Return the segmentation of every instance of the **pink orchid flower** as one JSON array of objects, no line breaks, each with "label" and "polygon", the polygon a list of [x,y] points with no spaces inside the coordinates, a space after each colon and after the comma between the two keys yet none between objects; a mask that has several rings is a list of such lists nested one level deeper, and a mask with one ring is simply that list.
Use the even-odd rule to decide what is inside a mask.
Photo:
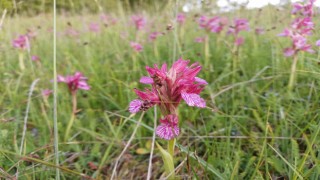
[{"label": "pink orchid flower", "polygon": [[139,15],[135,15],[131,17],[131,19],[135,26],[137,30],[141,30],[145,27],[146,23],[146,20],[143,16]]},{"label": "pink orchid flower", "polygon": [[232,34],[236,35],[240,33],[238,32],[245,31],[249,31],[250,29],[248,20],[244,19],[243,19],[237,18],[239,19],[234,19],[234,25],[230,26],[228,30],[227,34]]},{"label": "pink orchid flower", "polygon": [[205,16],[201,16],[198,21],[200,28],[206,29],[207,33],[208,32],[220,33],[223,29],[228,23],[228,22],[227,18],[221,17],[215,16],[217,17],[209,18]]},{"label": "pink orchid flower", "polygon": [[28,36],[26,35],[20,35],[20,36],[12,41],[12,43],[13,47],[19,49],[24,50],[28,48],[29,48],[28,40]]},{"label": "pink orchid flower", "polygon": [[320,39],[316,41],[316,46],[319,46],[320,48]]},{"label": "pink orchid flower", "polygon": [[181,25],[183,25],[184,24],[186,20],[186,16],[184,14],[180,13],[177,15],[177,22]]},{"label": "pink orchid flower", "polygon": [[100,32],[100,27],[98,23],[96,23],[92,22],[91,24],[90,22],[89,29],[92,33],[93,32],[97,33]]},{"label": "pink orchid flower", "polygon": [[57,82],[61,82],[66,83],[68,87],[71,94],[75,94],[76,93],[78,89],[86,90],[90,90],[90,86],[87,83],[88,78],[84,77],[81,72],[77,72],[73,75],[69,75],[64,77],[65,76],[58,75],[57,80]]},{"label": "pink orchid flower", "polygon": [[167,65],[163,64],[160,69],[156,64],[152,67],[147,66],[146,69],[150,76],[145,76],[140,79],[140,82],[144,84],[150,84],[153,89],[146,89],[145,92],[135,89],[135,92],[139,98],[130,102],[129,109],[130,113],[136,113],[140,111],[145,111],[155,105],[159,106],[164,118],[160,120],[160,124],[157,129],[156,132],[158,136],[164,139],[169,140],[179,135],[178,120],[176,115],[177,107],[183,99],[187,105],[202,108],[206,107],[206,101],[200,97],[200,93],[208,83],[204,80],[196,76],[200,71],[202,67],[197,62],[188,67],[190,60],[183,60],[181,58],[175,62],[169,70],[167,69]]},{"label": "pink orchid flower", "polygon": [[130,42],[130,46],[137,52],[141,52],[143,50],[143,46],[140,44],[136,42]]},{"label": "pink orchid flower", "polygon": [[32,55],[31,60],[34,61],[40,61],[40,58],[38,56],[34,55]]}]

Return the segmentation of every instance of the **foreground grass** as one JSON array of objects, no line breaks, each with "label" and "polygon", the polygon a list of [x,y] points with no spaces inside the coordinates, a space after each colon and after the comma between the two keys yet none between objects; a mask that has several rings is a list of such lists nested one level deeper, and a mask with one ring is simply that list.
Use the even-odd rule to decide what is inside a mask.
[{"label": "foreground grass", "polygon": [[[319,179],[320,172],[319,163],[319,99],[319,71],[317,54],[300,54],[299,58],[297,83],[292,92],[288,92],[287,87],[292,59],[283,58],[282,51],[287,42],[275,36],[282,30],[283,23],[274,20],[285,18],[289,12],[278,12],[270,7],[263,10],[264,18],[260,17],[258,25],[272,29],[262,36],[255,36],[253,32],[245,33],[246,41],[237,53],[230,50],[232,40],[228,36],[210,34],[210,64],[205,66],[200,76],[210,82],[204,93],[208,108],[199,110],[181,107],[179,113],[182,132],[177,141],[177,173],[181,178],[216,179],[272,179],[276,178],[293,179]],[[78,112],[69,137],[65,131],[72,114],[71,97],[64,84],[59,84],[58,97],[59,144],[62,179],[71,179],[83,177],[98,179],[110,178],[116,160],[129,139],[135,127],[140,125],[128,150],[120,159],[117,171],[119,179],[145,179],[148,166],[150,147],[153,131],[154,114],[152,110],[142,114],[130,115],[127,109],[128,104],[135,96],[132,88],[145,88],[137,83],[142,75],[146,75],[145,66],[157,63],[171,63],[179,57],[204,64],[204,45],[195,43],[193,38],[205,35],[192,21],[192,15],[188,15],[188,23],[176,30],[177,36],[171,31],[165,30],[173,15],[169,13],[161,16],[147,16],[157,22],[153,29],[166,33],[154,43],[148,42],[145,34],[139,34],[139,38],[144,40],[144,51],[138,54],[131,49],[129,42],[135,40],[135,31],[127,24],[128,18],[123,14],[115,26],[101,27],[101,32],[97,34],[87,31],[86,25],[92,21],[99,21],[98,16],[58,17],[58,40],[57,45],[58,73],[64,75],[79,71],[89,78],[90,91],[78,91]],[[40,90],[52,88],[52,36],[50,31],[52,27],[51,16],[41,16],[33,18],[20,17],[7,19],[1,32],[0,72],[1,76],[0,116],[0,177],[10,178],[18,171],[21,179],[46,179],[53,178],[55,174],[53,144],[52,97],[43,97]],[[19,70],[17,50],[12,48],[10,43],[18,34],[26,32],[26,28],[37,29],[38,35],[32,42],[30,53],[24,52],[25,61],[27,69],[23,72]],[[31,101],[24,151],[20,152],[23,125],[23,121],[26,114],[27,98],[31,83],[37,78],[41,80],[36,84]],[[159,154],[155,153],[152,166],[154,180],[162,176],[163,166]],[[65,36],[63,32],[70,26],[83,32],[77,38]],[[246,12],[238,11],[237,16],[250,18],[253,23],[258,12]],[[31,55],[39,55],[41,64],[30,61]],[[232,61],[236,57],[239,61],[238,69],[232,69]],[[174,53],[174,42],[178,43]],[[235,13],[226,15],[234,18]],[[142,117],[142,124],[137,123]]]}]

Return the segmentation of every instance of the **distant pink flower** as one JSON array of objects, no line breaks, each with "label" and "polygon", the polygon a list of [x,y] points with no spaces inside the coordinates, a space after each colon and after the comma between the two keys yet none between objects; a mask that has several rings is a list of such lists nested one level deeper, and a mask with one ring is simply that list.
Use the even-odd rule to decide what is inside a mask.
[{"label": "distant pink flower", "polygon": [[198,43],[203,43],[205,41],[205,37],[197,37],[197,39],[196,37],[194,41]]},{"label": "distant pink flower", "polygon": [[316,41],[316,46],[320,46],[320,39]]},{"label": "distant pink flower", "polygon": [[101,21],[106,25],[111,25],[109,24],[113,25],[117,23],[117,19],[113,17],[103,14],[101,14],[100,17]]},{"label": "distant pink flower", "polygon": [[139,15],[135,15],[131,17],[131,19],[135,26],[137,30],[141,30],[145,27],[146,23],[146,20],[143,16]]},{"label": "distant pink flower", "polygon": [[162,35],[162,33],[158,32],[152,32],[151,34],[150,32],[149,39],[151,41],[155,41],[157,38],[158,37]]},{"label": "distant pink flower", "polygon": [[140,44],[136,42],[130,42],[130,46],[137,52],[141,52],[143,50],[143,46]]},{"label": "distant pink flower", "polygon": [[312,35],[312,32],[314,28],[314,23],[313,23],[311,18],[310,17],[306,17],[304,18],[297,18],[292,22],[291,27],[294,31],[301,34],[301,35],[308,36]]},{"label": "distant pink flower", "polygon": [[60,75],[58,75],[57,80],[57,82],[63,82],[67,84],[70,92],[73,94],[77,92],[78,89],[86,90],[90,90],[90,86],[87,83],[88,78],[87,78],[81,74],[83,73],[77,72],[73,75],[69,75],[64,77]]},{"label": "distant pink flower", "polygon": [[27,32],[26,36],[30,39],[35,39],[36,35],[37,37],[37,32],[30,29],[27,29]]},{"label": "distant pink flower", "polygon": [[40,58],[38,56],[34,55],[32,55],[31,60],[34,61],[40,61]]},{"label": "distant pink flower", "polygon": [[240,46],[244,44],[244,38],[242,37],[238,37],[235,41],[235,45]]},{"label": "distant pink flower", "polygon": [[159,137],[163,139],[168,140],[172,139],[178,136],[180,132],[178,125],[178,119],[177,115],[174,114],[170,115],[172,114],[168,115],[164,118],[160,119],[160,123],[161,123],[156,129],[156,133]]},{"label": "distant pink flower", "polygon": [[233,34],[236,35],[240,33],[238,32],[244,31],[248,31],[250,30],[249,25],[249,24],[248,20],[239,18],[235,19],[234,20],[234,24],[230,26],[227,33],[229,34]]},{"label": "distant pink flower", "polygon": [[304,5],[299,3],[295,3],[293,4],[293,8],[291,12],[292,14],[296,14],[300,12],[305,16],[310,17],[313,15],[313,8],[314,2],[317,0],[309,0],[309,2],[308,3]]},{"label": "distant pink flower", "polygon": [[184,24],[186,20],[186,16],[184,14],[180,13],[177,15],[177,21],[180,25]]},{"label": "distant pink flower", "polygon": [[198,21],[200,27],[204,29],[208,32],[220,33],[223,29],[228,23],[228,22],[227,18],[223,17],[215,16],[217,17],[209,18],[205,16],[201,16]]},{"label": "distant pink flower", "polygon": [[80,33],[80,32],[75,29],[71,27],[70,27],[66,29],[65,34],[70,37],[79,37]]},{"label": "distant pink flower", "polygon": [[256,34],[259,35],[266,33],[265,32],[264,28],[256,28],[255,31]]},{"label": "distant pink flower", "polygon": [[288,48],[287,47],[284,51],[284,55],[288,57],[293,55],[300,51],[305,51],[310,53],[314,53],[314,50],[313,50],[311,45],[309,44],[307,44],[307,39],[303,36],[299,34],[292,34],[294,35],[290,36],[292,40],[292,47]]},{"label": "distant pink flower", "polygon": [[24,35],[20,35],[20,36],[12,41],[13,48],[14,47],[18,49],[22,49],[23,50],[29,48],[28,40],[28,36]]},{"label": "distant pink flower", "polygon": [[197,62],[188,67],[189,60],[178,59],[168,71],[167,65],[163,64],[160,69],[156,64],[152,67],[147,66],[146,69],[150,76],[145,76],[140,79],[140,82],[144,84],[151,84],[153,89],[146,89],[145,92],[135,89],[135,92],[139,98],[130,102],[129,109],[130,113],[136,113],[139,111],[145,111],[155,105],[159,106],[162,113],[165,117],[159,121],[161,123],[157,128],[156,132],[159,137],[168,140],[174,138],[179,134],[178,121],[176,114],[176,110],[181,101],[184,100],[187,105],[202,108],[206,107],[206,103],[204,99],[201,98],[199,94],[207,83],[206,81],[195,76],[200,72],[201,68]]},{"label": "distant pink flower", "polygon": [[46,97],[47,97],[54,92],[53,91],[53,90],[48,89],[44,89],[43,91],[42,89],[42,95]]},{"label": "distant pink flower", "polygon": [[92,22],[91,24],[90,22],[89,29],[92,33],[93,32],[97,33],[100,32],[100,25],[97,23]]}]

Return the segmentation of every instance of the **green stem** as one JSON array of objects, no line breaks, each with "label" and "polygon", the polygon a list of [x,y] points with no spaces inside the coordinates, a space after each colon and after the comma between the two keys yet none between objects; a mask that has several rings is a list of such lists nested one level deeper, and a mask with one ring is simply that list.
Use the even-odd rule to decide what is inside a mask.
[{"label": "green stem", "polygon": [[176,139],[172,139],[168,141],[168,151],[171,156],[174,157],[174,151]]},{"label": "green stem", "polygon": [[73,92],[72,95],[72,114],[70,119],[68,123],[65,135],[65,139],[63,140],[67,141],[68,140],[71,128],[73,125],[75,118],[75,117],[77,110],[77,105],[76,92]]},{"label": "green stem", "polygon": [[209,35],[207,34],[205,38],[205,45],[204,49],[205,57],[205,66],[207,67],[209,64],[210,53],[209,50]]},{"label": "green stem", "polygon": [[19,52],[19,66],[22,72],[23,70],[24,72],[25,67],[24,63],[23,52]]},{"label": "green stem", "polygon": [[290,77],[288,87],[289,92],[291,92],[294,85],[295,85],[296,75],[296,68],[298,60],[298,56],[296,55],[294,55],[293,60],[293,64],[292,62]]}]

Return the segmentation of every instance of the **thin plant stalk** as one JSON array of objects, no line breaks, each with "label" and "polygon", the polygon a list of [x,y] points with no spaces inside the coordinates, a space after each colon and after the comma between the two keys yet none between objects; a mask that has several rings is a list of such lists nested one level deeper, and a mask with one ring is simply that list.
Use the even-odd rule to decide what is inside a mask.
[{"label": "thin plant stalk", "polygon": [[289,82],[288,86],[288,90],[291,91],[292,91],[293,86],[294,87],[296,79],[296,68],[298,60],[298,56],[296,55],[294,55],[292,64],[291,69]]},{"label": "thin plant stalk", "polygon": [[[59,167],[59,159],[58,140],[58,132],[57,113],[57,75],[56,56],[56,0],[54,0],[53,3],[53,31],[53,65],[54,87],[53,86],[54,92],[54,99],[53,112],[54,130],[54,145],[55,159],[55,163],[56,167]],[[55,179],[58,180],[60,180],[60,169],[58,168],[56,168],[56,175]]]},{"label": "thin plant stalk", "polygon": [[66,142],[69,137],[70,132],[71,128],[73,125],[75,120],[77,109],[77,103],[76,92],[72,92],[72,112],[71,117],[68,123],[65,135],[65,140]]},{"label": "thin plant stalk", "polygon": [[23,52],[21,50],[19,53],[19,66],[21,71],[24,71],[25,67],[24,62]]},{"label": "thin plant stalk", "polygon": [[204,49],[205,59],[205,66],[207,67],[209,64],[210,55],[209,48],[209,36],[210,35],[206,34],[205,39]]}]

